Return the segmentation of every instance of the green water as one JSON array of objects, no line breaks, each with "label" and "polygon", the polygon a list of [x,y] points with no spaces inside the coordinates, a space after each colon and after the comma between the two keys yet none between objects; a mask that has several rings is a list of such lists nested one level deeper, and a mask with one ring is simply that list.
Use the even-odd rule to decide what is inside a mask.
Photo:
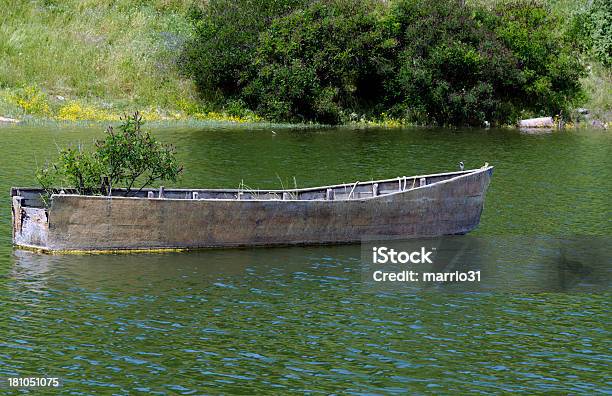
[{"label": "green water", "polygon": [[[374,291],[362,286],[359,246],[216,250],[184,254],[92,256],[49,256],[14,250],[11,246],[9,186],[33,184],[32,169],[55,152],[55,146],[74,141],[89,142],[101,133],[96,129],[48,129],[19,126],[0,129],[0,376],[55,376],[63,379],[62,394],[252,394],[313,393],[391,394],[540,393],[575,394],[609,393],[610,335],[609,294],[608,263],[592,263],[595,269],[573,273],[572,281],[533,289],[534,270],[542,280],[557,270],[525,261],[515,243],[507,253],[514,260],[487,264],[497,286],[507,284],[512,288],[476,293],[402,290]],[[612,133],[592,131],[531,135],[512,130],[316,130],[310,131],[227,129],[165,129],[155,130],[158,137],[177,146],[186,171],[179,185],[198,187],[237,187],[242,181],[250,187],[279,188],[281,184],[302,187],[452,170],[461,159],[470,167],[479,167],[486,161],[496,166],[480,226],[472,235],[482,238],[513,236],[536,238],[574,237],[605,240],[611,236]]]}]

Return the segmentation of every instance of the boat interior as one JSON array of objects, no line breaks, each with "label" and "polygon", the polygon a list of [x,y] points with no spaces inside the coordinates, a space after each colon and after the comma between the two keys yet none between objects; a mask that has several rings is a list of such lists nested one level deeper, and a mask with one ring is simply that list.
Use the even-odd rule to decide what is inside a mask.
[{"label": "boat interior", "polygon": [[[196,200],[200,199],[213,200],[217,199],[230,200],[333,200],[338,201],[371,198],[409,190],[432,184],[477,171],[477,169],[454,172],[415,176],[403,176],[390,179],[371,181],[358,181],[351,183],[309,188],[274,190],[255,190],[244,187],[235,189],[202,189],[146,188],[139,191],[130,191],[128,197],[150,199],[187,199]],[[22,188],[12,187],[11,196],[20,198],[22,207],[44,207],[45,190],[38,188]],[[126,197],[126,189],[113,189],[111,196]],[[65,189],[57,192],[61,194],[77,195],[76,191],[72,189]],[[90,194],[96,196],[106,196],[110,194],[98,191]]]}]

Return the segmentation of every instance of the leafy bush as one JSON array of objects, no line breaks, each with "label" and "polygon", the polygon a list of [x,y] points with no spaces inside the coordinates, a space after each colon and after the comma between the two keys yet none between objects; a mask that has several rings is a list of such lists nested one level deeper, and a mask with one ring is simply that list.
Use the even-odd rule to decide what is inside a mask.
[{"label": "leafy bush", "polygon": [[602,63],[608,67],[612,67],[612,3],[608,0],[594,0],[591,13],[592,27],[593,51],[595,55]]},{"label": "leafy bush", "polygon": [[522,112],[555,115],[570,107],[582,94],[579,80],[585,71],[578,61],[569,35],[564,36],[561,20],[538,0],[510,0],[485,7],[466,5],[457,0],[398,0],[391,2],[372,0],[280,0],[269,2],[213,0],[197,16],[197,33],[184,57],[187,72],[193,76],[204,96],[215,98],[231,113],[240,114],[248,107],[268,119],[278,121],[315,121],[325,123],[340,123],[364,114],[373,119],[384,113],[388,117],[422,123],[481,125],[486,122],[505,123],[515,120]]},{"label": "leafy bush", "polygon": [[569,35],[573,38],[579,49],[595,58],[607,67],[612,67],[612,3],[608,0],[593,0],[591,6],[585,10],[574,15],[569,31]]},{"label": "leafy bush", "polygon": [[249,67],[256,48],[259,33],[266,29],[275,17],[287,13],[307,1],[305,0],[275,0],[263,1],[241,0],[211,0],[202,8],[193,8],[191,16],[195,24],[195,32],[192,39],[186,43],[182,57],[182,63],[185,73],[192,77],[203,96],[210,100],[218,100],[228,96],[234,96],[240,92],[242,77]]},{"label": "leafy bush", "polygon": [[175,181],[182,170],[176,159],[174,148],[159,142],[147,132],[141,131],[142,119],[138,112],[133,115],[124,118],[123,123],[116,129],[109,127],[104,139],[95,142],[95,151],[86,151],[80,146],[61,149],[58,160],[37,170],[36,177],[40,184],[49,194],[57,192],[60,188],[75,188],[78,194],[110,194],[113,187],[125,187],[127,197],[138,182],[139,191],[157,181]]},{"label": "leafy bush", "polygon": [[343,114],[371,108],[383,95],[382,84],[391,68],[388,54],[395,44],[394,40],[385,36],[384,30],[379,28],[376,3],[368,0],[319,0],[286,16],[277,18],[265,32],[261,34],[253,65],[254,74],[243,92],[246,101],[264,116],[274,120],[304,121],[311,120],[326,123],[336,123],[341,121]]},{"label": "leafy bush", "polygon": [[95,192],[100,193],[101,178],[105,173],[104,166],[98,158],[90,153],[83,150],[82,146],[78,146],[61,149],[57,161],[47,165],[37,170],[35,175],[39,183],[46,191],[48,196],[64,188],[74,188],[80,194],[85,194]]},{"label": "leafy bush", "polygon": [[579,79],[584,69],[555,33],[558,23],[541,3],[529,1],[506,2],[499,4],[493,13],[484,9],[461,6],[454,0],[402,0],[396,3],[391,16],[398,26],[401,48],[397,78],[388,90],[398,94],[392,99],[396,110],[403,110],[406,116],[421,122],[461,125],[481,125],[485,122],[510,122],[517,117],[520,110],[528,110],[535,113],[557,114],[568,106],[580,93]]},{"label": "leafy bush", "polygon": [[575,100],[581,98],[582,91],[579,80],[585,73],[584,67],[580,64],[578,56],[564,41],[562,21],[551,13],[542,2],[533,0],[527,1],[516,0],[499,5],[496,10],[497,17],[494,21],[493,27],[495,32],[518,60],[518,69],[520,70],[522,83],[519,87],[515,100],[521,108],[551,115],[558,114],[572,105]]},{"label": "leafy bush", "polygon": [[391,18],[396,26],[401,48],[399,57],[397,78],[389,83],[388,89],[392,94],[392,104],[396,104],[395,111],[402,110],[404,116],[419,122],[461,125],[462,124],[481,125],[486,121],[507,120],[513,110],[513,94],[521,80],[517,68],[517,61],[492,31],[483,24],[470,8],[459,6],[456,1],[404,0],[397,3],[392,12]]}]

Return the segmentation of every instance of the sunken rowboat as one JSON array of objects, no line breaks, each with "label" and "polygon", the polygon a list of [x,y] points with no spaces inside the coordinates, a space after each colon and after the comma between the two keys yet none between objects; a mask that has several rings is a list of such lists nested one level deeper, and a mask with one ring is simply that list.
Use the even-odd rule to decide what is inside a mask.
[{"label": "sunken rowboat", "polygon": [[349,243],[359,242],[364,238],[407,238],[468,233],[478,226],[493,167],[487,166],[479,169],[312,188],[280,190],[208,189],[147,189],[125,198],[125,190],[115,189],[110,196],[78,195],[68,190],[51,196],[50,204],[46,208],[41,197],[43,190],[30,188],[12,188],[13,240],[15,245],[49,252],[187,249],[222,247]]}]

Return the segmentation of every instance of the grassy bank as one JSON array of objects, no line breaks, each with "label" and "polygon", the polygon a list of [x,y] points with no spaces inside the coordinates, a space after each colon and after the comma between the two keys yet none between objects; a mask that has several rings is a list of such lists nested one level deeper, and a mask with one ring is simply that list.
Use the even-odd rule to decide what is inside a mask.
[{"label": "grassy bank", "polygon": [[143,105],[170,107],[180,107],[185,100],[195,99],[195,93],[189,80],[180,77],[176,65],[176,53],[190,32],[191,27],[186,18],[191,0],[161,0],[146,2],[123,0],[108,2],[89,0],[67,0],[23,1],[1,0],[0,29],[0,88],[42,87],[50,94],[71,98],[104,98],[117,105],[133,103]]},{"label": "grassy bank", "polygon": [[[62,122],[95,121],[117,121],[122,114],[139,108],[147,120],[165,122],[217,122],[256,123],[264,121],[261,117],[239,105],[212,105],[203,100],[191,79],[182,75],[177,62],[183,45],[193,36],[195,30],[191,16],[194,4],[204,4],[193,0],[154,0],[147,2],[124,0],[105,2],[97,0],[44,0],[28,1],[0,0],[0,116],[29,120],[50,120]],[[587,96],[582,103],[600,118],[609,118],[612,107],[610,95],[612,84],[610,69],[594,61],[588,61],[588,75],[581,80]],[[549,0],[552,10],[568,20],[587,5],[588,0]],[[351,122],[358,125],[395,127],[402,125],[402,121],[382,114],[365,118],[357,114]],[[468,3],[482,3],[484,0],[468,0]]]},{"label": "grassy bank", "polygon": [[164,106],[149,104],[145,101],[134,101],[103,99],[88,97],[76,97],[51,94],[49,90],[32,85],[24,88],[6,89],[0,91],[0,115],[6,116],[22,121],[31,122],[36,120],[47,121],[72,122],[85,121],[102,121],[115,122],[128,113],[139,110],[147,121],[159,122],[174,121],[198,121],[244,123],[260,123],[265,121],[252,112],[242,111],[238,113],[223,110],[219,111],[208,110],[194,101],[194,105],[188,108],[182,108],[178,106]]},{"label": "grassy bank", "polygon": [[209,110],[199,101],[192,82],[180,75],[176,60],[184,41],[190,34],[192,28],[187,17],[192,0],[159,0],[147,2],[124,0],[105,2],[90,0],[66,0],[22,1],[0,0],[0,115],[19,118],[29,116],[67,121],[86,120],[115,120],[123,113],[139,107],[151,120],[202,119],[240,121],[254,121],[247,117],[243,119],[231,114],[223,114]]}]

